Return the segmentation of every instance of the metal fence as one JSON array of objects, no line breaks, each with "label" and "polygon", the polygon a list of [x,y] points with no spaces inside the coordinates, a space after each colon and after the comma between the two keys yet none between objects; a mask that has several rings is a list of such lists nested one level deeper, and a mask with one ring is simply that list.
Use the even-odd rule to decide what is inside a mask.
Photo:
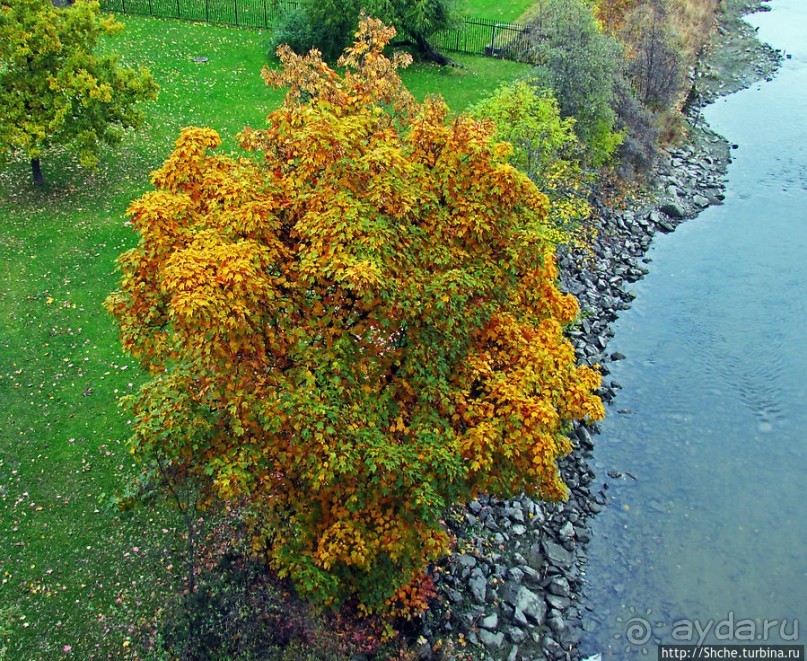
[{"label": "metal fence", "polygon": [[501,57],[508,59],[519,59],[527,53],[526,27],[518,24],[505,23],[484,19],[465,17],[456,28],[439,32],[430,39],[430,43],[438,50],[442,50]]},{"label": "metal fence", "polygon": [[[301,6],[301,0],[100,0],[102,9],[113,12],[180,19],[227,25],[255,27],[270,27],[273,21],[284,12]],[[516,24],[504,23],[483,19],[465,17],[455,28],[436,33],[429,42],[439,50],[503,57],[509,59],[519,59],[526,51],[526,27]]]},{"label": "metal fence", "polygon": [[181,19],[218,24],[251,27],[269,27],[278,16],[289,9],[300,7],[298,0],[100,0],[101,8],[107,11],[156,17]]}]

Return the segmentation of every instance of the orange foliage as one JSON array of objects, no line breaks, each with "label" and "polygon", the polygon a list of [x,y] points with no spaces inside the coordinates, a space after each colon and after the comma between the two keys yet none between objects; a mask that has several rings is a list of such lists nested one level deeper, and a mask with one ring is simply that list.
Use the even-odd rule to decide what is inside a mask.
[{"label": "orange foliage", "polygon": [[608,33],[615,34],[621,29],[628,14],[641,4],[641,0],[597,0],[596,11],[597,18]]},{"label": "orange foliage", "polygon": [[155,375],[134,399],[134,453],[145,458],[157,453],[207,484],[210,497],[247,499],[254,551],[263,553],[280,575],[291,577],[301,594],[327,604],[355,597],[365,612],[404,613],[425,607],[424,567],[446,552],[449,538],[439,518],[448,505],[482,490],[508,495],[522,491],[557,500],[567,495],[555,462],[571,448],[564,432],[572,419],[600,419],[604,409],[595,394],[599,375],[575,364],[574,352],[561,330],[578,313],[575,300],[558,292],[546,197],[507,162],[510,147],[494,143],[492,125],[463,116],[451,121],[441,99],[416,104],[395,73],[406,58],[386,59],[381,50],[395,32],[368,18],[340,63],[348,71],[340,77],[315,54],[302,57],[282,51],[283,70],[263,73],[269,83],[291,87],[284,105],[268,117],[267,128],[242,133],[243,158],[213,154],[220,138],[211,129],[183,129],[172,154],[152,178],[155,189],[130,205],[130,216],[141,243],[120,257],[121,287],[106,302],[120,326],[123,345]]}]

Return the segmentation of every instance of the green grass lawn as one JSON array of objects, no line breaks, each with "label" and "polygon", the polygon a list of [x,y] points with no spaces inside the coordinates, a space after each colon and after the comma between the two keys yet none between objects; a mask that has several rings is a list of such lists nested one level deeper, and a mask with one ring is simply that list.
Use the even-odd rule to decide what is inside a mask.
[{"label": "green grass lawn", "polygon": [[[181,532],[172,513],[155,504],[122,515],[107,506],[110,495],[124,486],[134,470],[126,445],[129,426],[116,398],[136,388],[143,378],[134,362],[121,354],[114,325],[101,307],[105,296],[116,287],[115,258],[137,240],[124,220],[127,204],[148,189],[149,172],[162,163],[181,127],[195,124],[213,127],[221,133],[227,150],[234,147],[233,136],[246,124],[259,127],[283,94],[265,86],[258,73],[266,58],[266,31],[216,27],[177,21],[130,17],[123,19],[126,29],[111,45],[127,63],[148,65],[161,87],[160,99],[148,106],[148,125],[117,148],[107,150],[97,173],[83,172],[67,154],[52,154],[42,161],[48,184],[44,191],[32,188],[28,163],[16,162],[0,170],[0,534],[0,659],[124,657],[140,646],[139,632],[181,580]],[[403,76],[418,98],[439,91],[458,112],[500,84],[525,72],[523,65],[459,55],[463,69],[416,65]],[[208,58],[206,63],[193,62],[198,55]]]},{"label": "green grass lawn", "polygon": [[462,15],[489,19],[504,22],[518,22],[519,17],[530,7],[534,4],[535,0],[458,0],[457,5],[458,12]]}]

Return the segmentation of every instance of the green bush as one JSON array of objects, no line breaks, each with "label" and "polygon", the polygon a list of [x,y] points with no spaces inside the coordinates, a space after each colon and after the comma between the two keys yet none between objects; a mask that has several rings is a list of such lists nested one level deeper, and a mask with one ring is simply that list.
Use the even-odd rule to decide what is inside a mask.
[{"label": "green bush", "polygon": [[285,44],[292,48],[296,53],[306,53],[322,41],[322,27],[318,28],[312,23],[308,13],[303,7],[297,7],[289,10],[281,14],[272,26],[272,33],[269,44],[269,53],[270,57],[274,56],[278,47]]},{"label": "green bush", "polygon": [[314,47],[320,50],[327,61],[334,61],[352,41],[362,13],[380,19],[396,28],[399,39],[406,42],[425,59],[432,60],[445,64],[449,61],[434,50],[427,40],[436,32],[450,27],[455,19],[453,0],[420,0],[413,2],[406,0],[308,0],[301,8],[285,13],[278,22],[271,42],[272,52],[281,44],[288,44],[297,54],[304,54]]}]

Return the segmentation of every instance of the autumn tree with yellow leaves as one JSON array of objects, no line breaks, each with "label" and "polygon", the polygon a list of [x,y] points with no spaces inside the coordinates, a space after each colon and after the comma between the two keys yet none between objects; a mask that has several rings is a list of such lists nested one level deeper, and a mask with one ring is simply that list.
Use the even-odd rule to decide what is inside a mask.
[{"label": "autumn tree with yellow leaves", "polygon": [[0,0],[0,163],[9,156],[23,155],[30,160],[33,182],[40,186],[45,183],[40,160],[53,148],[66,148],[77,155],[81,165],[92,168],[97,165],[102,145],[120,143],[127,129],[139,127],[145,119],[139,102],[156,99],[157,86],[148,71],[121,66],[117,54],[98,52],[103,39],[120,31],[124,27],[110,16],[102,14],[98,2],[91,0],[79,0],[67,7],[55,7],[50,0]]},{"label": "autumn tree with yellow leaves", "polygon": [[268,116],[266,128],[241,134],[242,156],[216,154],[221,138],[211,129],[186,128],[163,166],[152,175],[153,190],[131,204],[129,214],[140,244],[120,257],[121,284],[106,303],[120,327],[122,343],[153,375],[132,400],[135,455],[203,485],[207,502],[241,502],[254,548],[279,575],[290,577],[301,595],[324,604],[354,600],[365,613],[396,614],[424,607],[419,589],[427,564],[446,553],[450,539],[440,519],[447,506],[480,493],[511,494],[523,492],[556,501],[567,496],[556,462],[571,450],[565,431],[573,419],[600,419],[599,375],[577,363],[562,328],[578,314],[576,300],[556,289],[555,230],[547,219],[547,198],[507,161],[511,147],[493,140],[494,125],[464,115],[452,120],[442,99],[415,103],[396,73],[410,58],[381,54],[395,30],[366,18],[340,61],[344,76],[329,68],[315,52],[303,57],[281,48],[282,69],[262,74],[270,85],[290,87],[284,105]]}]

